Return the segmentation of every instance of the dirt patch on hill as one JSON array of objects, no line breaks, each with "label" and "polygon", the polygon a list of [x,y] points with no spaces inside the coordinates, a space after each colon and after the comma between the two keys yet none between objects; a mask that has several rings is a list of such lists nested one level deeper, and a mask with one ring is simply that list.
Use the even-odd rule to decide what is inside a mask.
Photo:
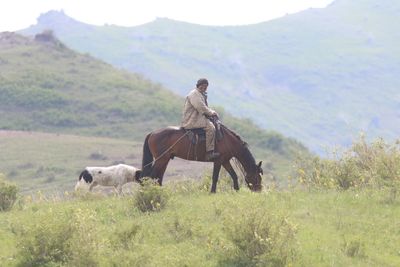
[{"label": "dirt patch on hill", "polygon": [[0,130],[0,137],[13,137],[30,136],[36,136],[40,135],[43,136],[49,135],[47,136],[53,135],[57,135],[59,134],[44,133],[36,132],[24,131],[6,130]]}]

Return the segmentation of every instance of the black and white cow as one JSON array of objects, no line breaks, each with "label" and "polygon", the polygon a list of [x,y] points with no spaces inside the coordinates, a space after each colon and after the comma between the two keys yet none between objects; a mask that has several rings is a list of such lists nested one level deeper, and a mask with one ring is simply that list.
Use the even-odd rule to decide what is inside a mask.
[{"label": "black and white cow", "polygon": [[76,191],[81,188],[85,188],[89,187],[90,192],[94,187],[98,185],[105,186],[114,186],[119,194],[122,192],[122,186],[126,183],[130,182],[139,181],[141,170],[129,165],[119,164],[107,167],[87,167],[83,170],[79,176],[78,182],[75,186]]}]

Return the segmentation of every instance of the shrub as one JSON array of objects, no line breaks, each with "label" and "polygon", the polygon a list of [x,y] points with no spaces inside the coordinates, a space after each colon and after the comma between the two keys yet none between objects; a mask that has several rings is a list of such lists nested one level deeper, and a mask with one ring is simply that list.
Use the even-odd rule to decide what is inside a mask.
[{"label": "shrub", "polygon": [[224,223],[224,231],[228,239],[232,242],[233,248],[227,250],[224,254],[220,263],[229,266],[285,266],[290,264],[293,260],[295,256],[295,226],[289,222],[286,217],[267,213],[263,207],[257,207],[252,209],[242,208],[234,210],[227,218]]},{"label": "shrub", "polygon": [[145,212],[155,211],[159,211],[165,207],[169,199],[169,195],[165,189],[159,186],[156,182],[151,179],[147,179],[142,182],[142,186],[135,195],[134,200],[134,204],[140,211]]},{"label": "shrub", "polygon": [[78,209],[74,212],[70,211],[55,211],[51,209],[48,211],[39,213],[36,217],[30,218],[31,220],[22,225],[14,226],[17,237],[18,259],[21,266],[57,266],[67,264],[73,266],[96,266],[96,254],[98,243],[95,231],[95,217],[92,211]]},{"label": "shrub", "polygon": [[41,266],[52,262],[55,263],[65,263],[71,256],[71,251],[69,248],[68,240],[72,238],[73,229],[72,225],[68,223],[68,220],[65,220],[65,216],[50,216],[45,220],[41,221],[34,225],[24,226],[22,228],[18,233],[19,238],[18,243],[20,262],[22,266]]},{"label": "shrub", "polygon": [[16,185],[5,180],[4,176],[0,173],[0,211],[6,211],[11,209],[15,203],[17,199],[18,189]]},{"label": "shrub", "polygon": [[400,181],[400,141],[393,144],[387,144],[381,138],[369,144],[362,135],[359,140],[354,143],[352,147],[342,153],[333,153],[333,157],[329,159],[323,159],[316,157],[310,160],[302,160],[298,162],[297,170],[299,181],[307,186],[318,187],[347,189],[351,187],[363,187],[367,186],[374,187],[396,187]]}]

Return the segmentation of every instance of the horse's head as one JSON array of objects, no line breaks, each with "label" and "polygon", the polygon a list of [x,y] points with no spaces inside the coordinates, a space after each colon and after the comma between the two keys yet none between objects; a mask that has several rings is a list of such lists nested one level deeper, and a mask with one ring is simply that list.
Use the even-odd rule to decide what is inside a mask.
[{"label": "horse's head", "polygon": [[263,170],[261,166],[262,165],[262,161],[261,160],[257,166],[256,163],[253,169],[252,167],[252,171],[248,172],[245,177],[245,180],[248,185],[250,189],[250,190],[258,192],[262,190],[262,179],[261,175],[263,175]]}]

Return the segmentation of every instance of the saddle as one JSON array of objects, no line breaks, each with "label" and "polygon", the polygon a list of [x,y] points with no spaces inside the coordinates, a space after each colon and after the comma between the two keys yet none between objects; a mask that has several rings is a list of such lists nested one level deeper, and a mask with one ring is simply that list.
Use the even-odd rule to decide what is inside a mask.
[{"label": "saddle", "polygon": [[206,140],[205,134],[205,130],[202,128],[195,128],[193,129],[184,129],[187,133],[189,139],[192,144],[195,145],[200,142]]},{"label": "saddle", "polygon": [[[190,141],[193,145],[195,145],[202,141],[205,141],[206,139],[205,134],[205,130],[202,128],[186,129],[182,128],[187,134]],[[223,138],[223,134],[221,130],[220,124],[221,124],[219,120],[217,121],[211,120],[213,123],[215,127],[216,131],[216,141],[219,141]]]}]

